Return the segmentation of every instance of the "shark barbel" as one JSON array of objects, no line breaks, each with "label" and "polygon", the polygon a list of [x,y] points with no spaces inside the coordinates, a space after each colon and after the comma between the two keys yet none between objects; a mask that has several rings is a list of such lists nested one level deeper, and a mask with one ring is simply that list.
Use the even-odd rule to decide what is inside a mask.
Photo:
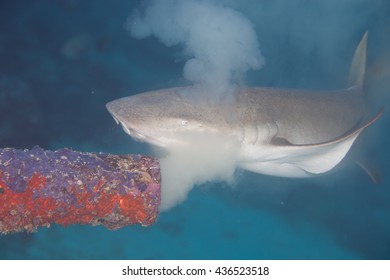
[{"label": "shark barbel", "polygon": [[349,87],[342,90],[322,91],[270,88],[242,88],[235,90],[233,102],[211,102],[207,99],[196,99],[188,98],[185,93],[190,92],[192,88],[172,88],[143,93],[115,100],[106,105],[109,112],[128,134],[137,140],[168,149],[189,142],[194,138],[187,136],[197,134],[207,137],[211,134],[217,134],[228,140],[234,141],[238,144],[237,166],[253,172],[270,175],[288,177],[305,177],[317,175],[330,171],[343,159],[360,133],[380,117],[382,111],[370,118],[370,111],[363,89],[366,59],[367,32],[363,37],[355,52],[350,70]]}]

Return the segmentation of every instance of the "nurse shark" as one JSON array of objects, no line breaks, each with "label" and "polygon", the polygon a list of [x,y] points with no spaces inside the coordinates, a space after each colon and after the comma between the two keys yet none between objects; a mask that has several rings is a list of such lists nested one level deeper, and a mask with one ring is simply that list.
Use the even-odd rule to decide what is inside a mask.
[{"label": "nurse shark", "polygon": [[152,91],[118,99],[107,103],[106,107],[117,123],[122,125],[125,132],[137,140],[167,149],[180,145],[196,145],[197,134],[207,139],[211,135],[219,135],[222,143],[225,140],[237,143],[236,165],[243,169],[262,174],[285,177],[309,177],[325,173],[336,167],[346,155],[359,134],[381,116],[383,110],[371,117],[370,110],[363,88],[365,72],[367,40],[368,35],[366,31],[355,52],[349,74],[348,89],[325,91],[300,90],[294,89],[253,87],[236,89],[230,102],[212,102],[206,98],[189,98],[191,92],[198,90],[193,87],[178,87]]}]

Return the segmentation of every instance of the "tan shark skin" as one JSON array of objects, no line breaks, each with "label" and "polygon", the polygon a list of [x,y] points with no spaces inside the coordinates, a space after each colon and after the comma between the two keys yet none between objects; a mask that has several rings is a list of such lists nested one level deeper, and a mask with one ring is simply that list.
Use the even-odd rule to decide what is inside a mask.
[{"label": "tan shark skin", "polygon": [[109,112],[130,136],[138,140],[169,149],[173,145],[177,145],[192,138],[183,136],[193,133],[215,133],[222,135],[228,140],[236,141],[240,147],[238,157],[237,166],[251,171],[269,175],[289,177],[305,177],[325,173],[332,169],[343,159],[358,136],[365,128],[378,119],[382,111],[372,118],[362,87],[364,79],[366,55],[367,32],[357,48],[352,63],[349,79],[349,87],[343,90],[327,91],[316,91],[273,88],[244,88],[236,89],[232,102],[210,102],[206,99],[196,99],[188,98],[188,94],[193,88],[172,88],[143,93],[115,100],[106,105]]}]

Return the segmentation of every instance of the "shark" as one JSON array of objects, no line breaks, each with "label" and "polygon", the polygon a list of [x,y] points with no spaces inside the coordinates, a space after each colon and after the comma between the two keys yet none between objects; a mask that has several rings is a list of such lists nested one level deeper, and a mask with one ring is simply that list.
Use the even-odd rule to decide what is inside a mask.
[{"label": "shark", "polygon": [[248,171],[267,175],[285,177],[309,177],[327,173],[336,167],[346,155],[359,135],[382,115],[383,109],[373,115],[363,89],[366,63],[366,54],[368,33],[366,31],[355,51],[350,68],[347,88],[338,90],[318,90],[320,91],[262,87],[245,87],[235,89],[232,101],[226,102],[213,102],[206,98],[189,98],[190,93],[194,91],[194,87],[176,87],[146,92],[115,100],[106,104],[107,109],[117,123],[123,127],[124,131],[136,140],[169,150],[177,145],[196,144],[197,135],[206,138],[214,134],[220,136],[221,142],[232,141],[237,144],[237,166]]}]

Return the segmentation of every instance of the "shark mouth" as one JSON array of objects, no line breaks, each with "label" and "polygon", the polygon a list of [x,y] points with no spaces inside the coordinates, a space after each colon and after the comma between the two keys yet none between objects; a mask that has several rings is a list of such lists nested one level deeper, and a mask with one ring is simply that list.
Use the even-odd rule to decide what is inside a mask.
[{"label": "shark mouth", "polygon": [[148,136],[142,133],[138,130],[133,127],[131,127],[127,125],[123,122],[114,117],[115,120],[118,125],[120,124],[125,132],[129,135],[135,140],[140,142],[144,142],[155,146],[161,147],[165,147],[165,146],[162,142],[155,138],[150,136]]}]

